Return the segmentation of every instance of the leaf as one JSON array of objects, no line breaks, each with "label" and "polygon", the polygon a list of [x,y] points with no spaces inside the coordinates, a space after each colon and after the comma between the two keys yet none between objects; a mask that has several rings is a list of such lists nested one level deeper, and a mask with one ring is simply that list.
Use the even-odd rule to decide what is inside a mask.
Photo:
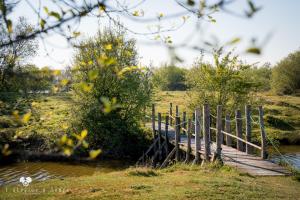
[{"label": "leaf", "polygon": [[61,75],[61,70],[54,70],[53,73],[54,77],[55,76]]},{"label": "leaf", "polygon": [[62,86],[66,86],[69,82],[69,80],[67,79],[62,79],[60,82],[60,83]]},{"label": "leaf", "polygon": [[49,16],[53,16],[54,17],[58,20],[62,19],[61,18],[60,14],[54,11],[51,11],[49,14]]},{"label": "leaf", "polygon": [[187,0],[187,4],[190,6],[194,6],[195,5],[195,1],[193,0]]},{"label": "leaf", "polygon": [[99,148],[98,150],[91,150],[89,153],[89,155],[90,159],[94,159],[102,152]]},{"label": "leaf", "polygon": [[67,140],[66,144],[71,147],[75,146],[74,145],[73,140],[71,139],[67,139]]},{"label": "leaf", "polygon": [[240,42],[241,40],[241,38],[237,37],[235,38],[233,38],[230,42],[229,40],[228,45],[232,45]]},{"label": "leaf", "polygon": [[98,76],[98,71],[96,70],[91,70],[88,72],[88,76],[90,80],[95,80]]},{"label": "leaf", "polygon": [[60,139],[60,144],[62,145],[66,143],[67,139],[68,139],[66,134],[64,134]]},{"label": "leaf", "polygon": [[67,156],[70,156],[72,153],[72,149],[68,148],[64,148],[64,149],[63,153]]},{"label": "leaf", "polygon": [[9,144],[5,144],[2,150],[2,154],[5,156],[9,156],[12,152],[13,151],[9,150]]},{"label": "leaf", "polygon": [[106,45],[105,46],[106,51],[107,50],[111,50],[112,48],[112,44],[108,44]]},{"label": "leaf", "polygon": [[31,112],[29,112],[25,114],[22,119],[22,123],[27,124],[30,119],[31,115]]},{"label": "leaf", "polygon": [[19,115],[19,111],[18,110],[14,110],[16,111],[12,111],[14,112],[12,113],[16,121],[19,121],[20,117]]},{"label": "leaf", "polygon": [[44,19],[41,19],[40,22],[41,29],[43,30],[45,26],[46,22]]},{"label": "leaf", "polygon": [[81,140],[82,140],[87,136],[88,132],[86,129],[82,131],[81,134]]},{"label": "leaf", "polygon": [[82,142],[82,145],[84,148],[88,148],[89,146],[89,145],[84,139]]},{"label": "leaf", "polygon": [[260,55],[261,53],[261,52],[260,48],[254,47],[250,47],[252,48],[249,48],[245,51],[248,53],[256,54]]},{"label": "leaf", "polygon": [[49,11],[47,7],[43,7],[44,11],[48,14],[49,14]]},{"label": "leaf", "polygon": [[133,12],[132,15],[135,16],[139,16],[139,10],[138,12],[137,10]]},{"label": "leaf", "polygon": [[81,33],[77,31],[73,31],[73,37],[75,38],[79,36],[80,36]]},{"label": "leaf", "polygon": [[6,24],[8,32],[11,33],[13,32],[12,23],[12,21],[8,19],[7,20]]}]

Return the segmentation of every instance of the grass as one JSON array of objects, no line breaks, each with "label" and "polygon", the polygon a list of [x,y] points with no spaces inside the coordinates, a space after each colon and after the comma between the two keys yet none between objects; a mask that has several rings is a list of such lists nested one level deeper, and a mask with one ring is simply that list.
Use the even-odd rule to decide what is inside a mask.
[{"label": "grass", "polygon": [[[3,113],[0,118],[0,141],[5,142],[27,140],[31,141],[31,145],[33,148],[32,143],[34,143],[34,140],[43,140],[43,148],[50,148],[51,144],[56,141],[57,137],[62,135],[67,127],[69,122],[70,118],[71,107],[73,103],[71,97],[67,94],[60,94],[56,95],[42,95],[32,96],[28,98],[19,100],[22,102],[22,106],[19,106],[13,109],[7,105],[6,113]],[[13,110],[18,110],[20,113],[20,115],[30,111],[32,114],[30,118],[29,123],[25,125],[16,124],[12,115]]]},{"label": "grass", "polygon": [[[99,172],[91,176],[86,176],[70,178],[66,178],[62,180],[55,179],[44,182],[34,182],[27,187],[19,186],[14,186],[2,187],[0,190],[1,195],[0,199],[98,199],[169,199],[262,199],[294,199],[300,197],[300,182],[292,179],[291,177],[254,177],[241,173],[230,167],[219,167],[203,166],[205,167],[178,164],[162,170],[152,170],[140,168],[128,169],[104,174]],[[157,175],[139,175],[147,173]]]}]

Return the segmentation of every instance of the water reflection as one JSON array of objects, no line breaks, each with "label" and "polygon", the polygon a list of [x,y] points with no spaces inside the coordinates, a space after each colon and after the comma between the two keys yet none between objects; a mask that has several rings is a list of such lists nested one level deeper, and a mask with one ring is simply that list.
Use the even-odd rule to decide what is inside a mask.
[{"label": "water reflection", "polygon": [[71,177],[80,176],[93,175],[95,172],[106,173],[122,169],[128,166],[120,161],[103,161],[99,163],[89,164],[75,164],[52,162],[24,162],[16,163],[6,166],[0,167],[0,186],[11,184],[19,184],[20,177],[31,177],[33,181],[42,181],[54,178],[64,179],[62,178],[67,177]]},{"label": "water reflection", "polygon": [[274,148],[270,148],[269,150],[270,154],[270,159],[275,162],[278,163],[282,161],[288,162],[290,164],[297,169],[299,169],[300,171],[300,145],[288,145],[284,146],[285,145],[281,146],[278,149],[281,154],[281,156]]}]

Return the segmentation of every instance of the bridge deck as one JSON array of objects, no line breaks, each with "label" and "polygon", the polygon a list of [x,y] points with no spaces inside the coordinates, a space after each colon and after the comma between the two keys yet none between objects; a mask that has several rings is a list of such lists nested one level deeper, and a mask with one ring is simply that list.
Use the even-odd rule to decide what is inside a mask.
[{"label": "bridge deck", "polygon": [[[259,157],[254,155],[250,155],[245,152],[238,151],[237,149],[222,144],[222,159],[225,165],[228,165],[236,168],[239,170],[254,176],[276,176],[289,175],[290,173],[288,170],[281,166],[268,160],[264,160]],[[180,135],[180,148],[185,151],[187,148],[187,139],[186,135]],[[171,143],[175,144],[175,133],[174,129],[169,126],[168,136]],[[195,155],[195,140],[193,136],[191,139],[192,154]],[[200,155],[204,155],[204,141],[201,139]],[[211,152],[214,152],[216,148],[215,142],[211,142]],[[162,126],[162,131],[164,131],[164,126]]]}]

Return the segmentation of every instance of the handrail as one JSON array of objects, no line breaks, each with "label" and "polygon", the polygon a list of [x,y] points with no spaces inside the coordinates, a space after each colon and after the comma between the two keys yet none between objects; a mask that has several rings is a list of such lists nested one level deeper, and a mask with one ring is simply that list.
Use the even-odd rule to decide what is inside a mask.
[{"label": "handrail", "polygon": [[[256,148],[260,150],[262,150],[262,148],[261,147],[254,144],[243,139],[231,134],[226,132],[222,130],[221,131],[222,133],[226,135],[230,136],[247,144]],[[218,131],[216,130],[218,129],[211,127],[209,128],[212,130]]]}]

